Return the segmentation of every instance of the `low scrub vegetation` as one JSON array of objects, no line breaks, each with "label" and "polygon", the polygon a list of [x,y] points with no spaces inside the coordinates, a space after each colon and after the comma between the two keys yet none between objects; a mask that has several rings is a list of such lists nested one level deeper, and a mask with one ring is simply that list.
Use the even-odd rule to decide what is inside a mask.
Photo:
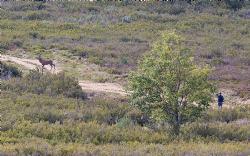
[{"label": "low scrub vegetation", "polygon": [[[212,153],[219,153],[233,155],[237,153],[247,152],[249,146],[247,143],[250,136],[249,129],[249,125],[247,116],[243,116],[228,123],[219,119],[227,114],[229,117],[231,112],[226,110],[219,112],[212,110],[209,111],[204,122],[202,118],[195,122],[182,125],[179,137],[174,139],[168,124],[164,123],[160,124],[156,124],[150,120],[142,122],[142,113],[138,110],[132,107],[125,101],[121,99],[109,99],[101,97],[83,101],[62,96],[52,97],[45,94],[35,94],[22,92],[18,94],[9,90],[3,90],[0,95],[1,122],[0,137],[0,148],[2,152],[15,153],[15,154],[29,152],[33,154],[37,152],[59,154],[66,152],[72,153],[85,152],[95,153],[95,149],[99,147],[105,147],[100,154],[106,150],[108,156],[114,148],[125,148],[133,153],[132,145],[136,145],[140,149],[139,147],[145,146],[150,153],[161,155],[159,150],[176,152],[173,148],[177,145],[183,144],[184,147],[180,149],[180,153],[193,151],[196,154],[204,152],[208,155]],[[222,149],[214,149],[206,144],[216,144],[227,147],[228,146],[236,150],[226,151]],[[245,108],[245,114],[249,114],[250,108]],[[200,147],[203,149],[197,149],[200,144],[207,147]],[[119,155],[123,155],[123,151],[117,151]],[[33,147],[34,143],[41,145],[37,147]],[[142,150],[140,155],[144,155],[146,151]],[[191,151],[190,144],[195,145]],[[241,111],[239,106],[236,110]],[[214,118],[219,115],[218,120]],[[239,121],[243,119],[248,122]],[[151,148],[158,149],[157,152]],[[91,149],[86,149],[91,145]],[[210,150],[205,149],[210,147]],[[30,142],[25,141],[30,140]]]},{"label": "low scrub vegetation", "polygon": [[21,77],[22,73],[19,69],[18,71],[18,68],[12,65],[7,64],[0,61],[0,79],[8,79],[12,77]]},{"label": "low scrub vegetation", "polygon": [[[139,110],[128,104],[126,99],[118,98],[114,99],[102,97],[96,97],[90,100],[80,100],[69,96],[63,92],[56,92],[58,95],[52,95],[47,90],[53,86],[60,91],[60,80],[72,88],[72,78],[67,77],[61,73],[57,75],[46,74],[42,75],[36,71],[31,71],[27,74],[20,78],[12,78],[8,80],[4,80],[1,86],[0,103],[1,122],[0,127],[0,147],[2,154],[54,154],[54,155],[84,153],[89,153],[99,155],[108,155],[115,152],[119,155],[123,155],[129,151],[132,155],[136,150],[138,155],[143,155],[147,153],[154,155],[176,154],[175,148],[180,145],[185,146],[178,150],[180,155],[189,152],[195,155],[225,154],[230,155],[241,154],[248,151],[249,146],[247,143],[250,137],[249,128],[249,107],[237,107],[233,110],[227,109],[220,111],[210,110],[195,122],[189,122],[181,126],[180,134],[177,138],[173,137],[170,125],[164,122],[160,123],[155,123],[153,119],[149,118]],[[221,149],[214,149],[207,144],[216,144],[224,148]],[[47,89],[41,90],[37,93],[38,84],[43,84]],[[28,82],[36,82],[36,85],[30,85],[26,88]],[[228,147],[232,148],[228,151],[223,149]],[[191,143],[196,148],[190,148]],[[47,81],[51,82],[47,86]],[[59,85],[55,85],[56,81]],[[117,148],[122,150],[116,150]]]},{"label": "low scrub vegetation", "polygon": [[[186,39],[182,45],[193,51],[192,55],[194,62],[198,65],[209,64],[214,69],[208,80],[218,83],[221,88],[234,88],[239,96],[249,99],[249,71],[250,59],[249,55],[250,47],[249,2],[238,0],[206,1],[202,0],[192,1],[144,2],[123,0],[115,2],[108,1],[86,2],[67,1],[59,2],[24,1],[6,1],[0,2],[0,53],[25,57],[33,58],[40,54],[45,57],[57,60],[65,72],[56,74],[44,73],[34,70],[27,72],[22,72],[10,63],[0,63],[0,76],[1,82],[0,89],[0,155],[121,155],[189,155],[193,156],[220,155],[249,155],[250,106],[237,105],[233,108],[224,108],[220,111],[210,108],[205,111],[193,112],[187,109],[183,112],[188,120],[179,124],[179,136],[174,136],[170,123],[165,120],[157,120],[163,117],[155,110],[153,117],[148,113],[129,104],[131,102],[126,97],[106,96],[98,94],[88,98],[82,90],[74,76],[80,79],[89,79],[101,82],[112,81],[126,82],[128,72],[135,69],[138,61],[145,52],[150,50],[154,41],[159,38],[162,31],[175,29],[175,31]],[[188,117],[195,116],[195,120]]]},{"label": "low scrub vegetation", "polygon": [[1,86],[2,89],[9,90],[19,93],[26,92],[28,92],[36,94],[46,94],[50,96],[63,95],[67,97],[84,99],[85,97],[86,99],[86,94],[82,91],[81,87],[78,85],[78,81],[73,78],[67,76],[63,73],[56,74],[52,74],[46,73],[45,75],[35,70],[31,70],[28,74],[21,78],[10,79],[10,80],[4,82]]},{"label": "low scrub vegetation", "polygon": [[[26,51],[28,55],[34,56],[38,53],[42,53],[46,55],[58,55],[61,59],[69,61],[74,59],[80,63],[84,63],[77,58],[84,57],[89,63],[98,65],[102,71],[110,71],[118,75],[126,75],[131,69],[135,69],[138,60],[144,52],[149,50],[151,44],[159,35],[161,31],[174,29],[187,39],[186,46],[194,51],[194,55],[197,62],[206,62],[215,67],[215,69],[212,75],[212,79],[221,82],[223,86],[228,87],[233,86],[244,97],[249,97],[246,86],[249,79],[249,71],[244,69],[249,67],[249,24],[249,2],[239,0],[217,1],[207,1],[200,0],[196,1],[151,2],[118,2],[114,3],[108,2],[52,2],[48,3],[38,2],[2,2],[0,12],[0,27],[1,31],[0,42],[0,51],[5,52],[9,50],[22,49]],[[76,75],[81,78],[91,79],[91,76],[87,77],[81,75]],[[130,22],[124,22],[124,17],[129,18]],[[113,78],[105,78],[105,81],[113,81]],[[37,49],[38,46],[45,48]],[[86,52],[88,56],[84,55]]]}]

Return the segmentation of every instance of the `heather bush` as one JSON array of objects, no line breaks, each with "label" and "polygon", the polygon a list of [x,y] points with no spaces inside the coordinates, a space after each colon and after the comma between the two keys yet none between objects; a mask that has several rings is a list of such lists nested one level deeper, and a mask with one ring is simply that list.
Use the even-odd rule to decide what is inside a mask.
[{"label": "heather bush", "polygon": [[241,8],[245,5],[245,1],[243,0],[227,0],[224,2],[228,5],[226,6],[230,8],[230,9],[237,10]]},{"label": "heather bush", "polygon": [[3,50],[7,50],[9,48],[10,44],[10,42],[6,41],[2,41],[4,42],[0,42],[0,49]]},{"label": "heather bush", "polygon": [[78,81],[71,77],[67,76],[63,73],[55,74],[51,74],[49,73],[43,74],[35,70],[31,70],[28,74],[21,78],[11,79],[7,81],[4,81],[2,86],[1,87],[2,89],[7,90],[11,90],[17,92],[29,92],[37,94],[46,94],[51,96],[62,95],[68,97],[84,99],[86,98],[86,94],[82,91],[81,87],[78,85]]},{"label": "heather bush", "polygon": [[[72,56],[80,56],[85,52],[88,54],[87,61],[92,64],[97,64],[102,71],[108,68],[111,74],[127,74],[129,70],[134,69],[138,60],[145,51],[149,50],[150,43],[156,39],[161,31],[175,29],[187,38],[187,47],[194,50],[197,62],[205,62],[217,67],[215,71],[216,73],[219,66],[223,66],[232,65],[236,67],[248,65],[248,56],[247,52],[249,50],[247,34],[249,26],[246,19],[248,15],[248,4],[244,4],[243,9],[233,13],[224,2],[208,1],[199,0],[201,1],[191,1],[191,5],[183,1],[167,2],[152,2],[146,3],[132,2],[127,5],[132,7],[124,7],[122,3],[117,2],[112,4],[107,2],[89,3],[91,2],[53,2],[49,3],[33,2],[2,2],[1,12],[4,16],[0,23],[1,32],[0,43],[1,52],[18,48],[24,49],[28,54],[39,53],[31,48],[41,44],[49,51],[57,51],[58,58],[68,61],[77,58]],[[35,16],[34,20],[14,20],[13,17],[18,17],[27,19],[28,15],[33,13],[40,14]],[[134,21],[126,24],[121,23],[121,18],[125,16],[130,16]],[[235,59],[241,59],[236,62],[231,59],[228,61],[223,60],[232,53]],[[243,78],[250,73],[241,71],[238,75]],[[238,85],[246,85],[245,81],[237,82],[233,79]],[[231,77],[235,77],[234,73],[227,71],[226,73]],[[43,17],[42,14],[50,13],[50,17]],[[107,81],[111,81],[114,79],[108,78]],[[59,14],[61,15],[59,18],[55,19]],[[89,79],[93,76],[85,76]],[[225,80],[222,76],[219,80]],[[200,8],[196,12],[195,8]]]},{"label": "heather bush", "polygon": [[[0,98],[0,155],[120,155],[195,155],[199,156],[216,155],[249,155],[249,107],[238,104],[233,108],[224,108],[220,112],[211,108],[197,122],[187,123],[181,127],[181,135],[177,138],[173,138],[169,133],[169,125],[165,123],[154,124],[153,120],[137,109],[130,106],[127,99],[118,97],[109,94],[95,93],[89,100],[82,100],[78,99],[86,96],[80,89],[75,79],[66,75],[99,82],[114,81],[125,85],[128,71],[135,69],[139,58],[150,49],[151,43],[157,39],[161,31],[174,29],[187,39],[185,46],[194,51],[194,59],[197,64],[207,63],[215,67],[211,80],[218,82],[220,86],[234,89],[238,95],[246,99],[250,98],[249,91],[249,37],[250,28],[249,21],[249,1],[244,0],[244,4],[237,0],[219,1],[197,0],[162,2],[150,1],[146,2],[132,1],[105,1],[91,2],[83,1],[44,2],[38,1],[0,1],[0,53],[27,58],[33,58],[39,54],[56,59],[66,73],[53,75],[48,73],[43,75],[34,71],[25,75],[18,70],[18,77],[2,80]],[[7,70],[15,72],[16,68],[7,62]]]},{"label": "heather bush", "polygon": [[95,122],[87,122],[89,123],[80,122],[70,123],[70,121],[65,121],[62,125],[58,124],[50,124],[47,122],[32,123],[28,121],[23,121],[15,124],[15,128],[7,131],[3,132],[0,136],[8,137],[21,138],[19,139],[25,138],[30,136],[42,138],[47,140],[52,143],[61,142],[68,143],[72,142],[73,143],[81,143],[88,144],[86,143],[100,144],[115,143],[130,142],[153,143],[166,143],[170,141],[168,135],[163,132],[155,132],[150,130],[144,129],[141,127],[136,126],[132,127],[119,127],[115,126],[100,125]]},{"label": "heather bush", "polygon": [[24,17],[24,19],[29,20],[48,20],[53,18],[52,16],[49,12],[45,11],[38,11],[40,12],[36,11],[30,11],[26,13],[28,14]]},{"label": "heather bush", "polygon": [[0,79],[8,79],[12,77],[20,77],[22,76],[22,72],[16,67],[12,65],[9,65],[0,61]]},{"label": "heather bush", "polygon": [[26,154],[35,155],[53,155],[57,156],[66,155],[75,155],[73,156],[82,155],[102,155],[106,156],[113,155],[125,156],[130,155],[135,155],[139,156],[152,155],[164,156],[173,155],[191,155],[196,156],[219,155],[225,155],[229,156],[240,155],[246,155],[250,146],[246,143],[240,143],[230,142],[221,144],[217,142],[210,143],[202,142],[203,141],[195,142],[184,142],[182,141],[178,142],[174,142],[167,145],[153,144],[149,144],[134,142],[115,144],[98,145],[90,144],[85,144],[73,143],[69,144],[59,143],[54,145],[47,142],[43,139],[35,138],[28,138],[14,144],[12,143],[1,144],[0,146],[1,154],[22,155],[28,155]]},{"label": "heather bush", "polygon": [[38,10],[42,10],[48,7],[49,6],[45,3],[39,2],[28,3],[30,2],[17,2],[12,1],[8,2],[5,2],[3,5],[11,11],[29,11],[29,10],[33,11]]},{"label": "heather bush", "polygon": [[[152,146],[156,145],[164,147],[167,146],[167,151],[175,153],[177,151],[168,151],[178,144],[186,145],[190,144],[194,147],[198,146],[200,141],[206,142],[206,146],[199,148],[203,148],[208,147],[207,143],[219,144],[217,142],[223,142],[236,141],[230,147],[239,152],[243,152],[245,145],[240,145],[240,141],[246,142],[250,136],[248,131],[249,125],[231,121],[227,124],[226,122],[222,123],[216,119],[216,115],[211,115],[207,117],[207,123],[189,123],[182,126],[180,137],[174,141],[167,129],[167,125],[157,128],[150,128],[158,125],[146,124],[142,127],[138,125],[142,115],[141,112],[134,108],[132,108],[125,102],[119,102],[119,99],[115,100],[104,98],[96,98],[92,100],[84,101],[60,96],[52,97],[45,95],[40,95],[25,93],[16,94],[13,92],[5,91],[0,94],[1,99],[0,104],[1,122],[0,127],[0,139],[6,146],[0,145],[0,151],[13,152],[8,144],[15,143],[12,147],[16,147],[21,152],[35,153],[38,152],[57,152],[54,148],[58,148],[59,155],[66,152],[71,154],[80,150],[75,145],[71,148],[62,148],[62,145],[69,147],[70,145],[77,144],[83,148],[91,144],[93,149],[99,146],[113,146],[118,145],[124,148],[126,144],[144,144],[144,146]],[[26,140],[31,138],[43,141],[43,146],[39,146],[41,149],[32,146],[33,143],[26,142],[25,146],[17,146]],[[180,148],[180,151],[190,151],[189,146],[185,148]],[[192,147],[192,151],[196,154],[200,152]],[[117,121],[111,124],[110,116]],[[209,147],[212,151],[207,152],[215,152],[217,151]],[[127,147],[127,151],[133,147]],[[224,113],[230,114],[229,110]],[[8,146],[9,151],[5,151]],[[239,110],[241,113],[245,110]],[[222,149],[217,152],[222,152]]]},{"label": "heather bush", "polygon": [[194,139],[200,137],[205,138],[209,140],[218,140],[223,142],[228,140],[235,141],[248,141],[250,134],[249,130],[250,126],[248,125],[240,125],[232,123],[226,124],[228,123],[213,122],[211,123],[194,123],[187,125],[184,126],[182,130],[182,136],[186,139]]},{"label": "heather bush", "polygon": [[207,112],[204,115],[201,120],[205,122],[212,122],[214,121],[227,122],[227,123],[241,119],[250,119],[250,110],[249,106],[243,106],[245,107],[228,108],[223,108],[223,110],[221,111],[219,111],[211,109]]}]

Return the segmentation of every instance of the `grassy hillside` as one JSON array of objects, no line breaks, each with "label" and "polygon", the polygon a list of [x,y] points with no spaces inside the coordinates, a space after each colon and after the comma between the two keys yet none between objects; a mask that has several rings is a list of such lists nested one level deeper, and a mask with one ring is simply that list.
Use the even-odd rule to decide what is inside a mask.
[{"label": "grassy hillside", "polygon": [[[82,79],[92,79],[96,81],[122,81],[115,78],[127,73],[130,70],[135,68],[138,60],[143,53],[149,49],[153,42],[163,30],[175,30],[187,40],[187,46],[194,51],[194,55],[198,62],[206,62],[215,67],[214,73],[210,78],[217,81],[224,87],[234,88],[242,96],[248,96],[250,74],[249,67],[250,36],[249,13],[249,4],[246,3],[240,10],[235,11],[230,9],[228,5],[221,3],[194,3],[191,5],[184,2],[180,2],[173,4],[165,2],[150,2],[144,3],[134,2],[130,2],[126,5],[121,2],[98,2],[94,3],[88,2],[50,2],[46,3],[36,2],[2,2],[0,12],[0,28],[1,32],[0,41],[0,50],[10,54],[23,55],[27,57],[34,57],[40,53],[46,57],[51,57],[57,59],[65,64],[66,71]],[[77,60],[79,56],[87,59],[88,63],[99,65],[90,68],[90,72],[95,75],[85,75],[87,66],[81,61]],[[71,68],[79,68],[78,72],[72,72]]]},{"label": "grassy hillside", "polygon": [[170,132],[168,124],[156,124],[140,111],[130,105],[127,97],[108,96],[99,93],[88,99],[77,83],[76,78],[80,80],[90,80],[100,82],[117,82],[123,84],[127,83],[126,77],[128,73],[136,68],[138,61],[145,52],[149,50],[162,31],[169,30],[174,30],[186,39],[186,46],[193,51],[193,55],[197,64],[207,63],[214,67],[213,74],[209,77],[221,88],[235,90],[237,95],[249,100],[250,78],[250,6],[248,1],[241,5],[214,1],[210,2],[199,0],[190,4],[181,0],[175,3],[165,2],[134,2],[130,1],[116,2],[22,2],[0,1],[0,53],[26,58],[34,58],[41,53],[43,57],[55,59],[59,67],[66,73],[52,74],[47,73],[43,75],[34,70],[21,72],[11,63],[1,63],[0,70],[1,85],[0,100],[0,154],[13,155],[169,155],[249,155],[250,123],[250,106],[246,105],[235,104],[234,108],[225,108],[220,112],[212,108],[205,112],[203,116],[194,122],[185,124],[181,128],[181,135],[175,139]]},{"label": "grassy hillside", "polygon": [[[234,155],[249,152],[249,142],[250,133],[249,132],[250,106],[239,106],[232,109],[228,109],[224,108],[222,112],[212,109],[204,113],[203,117],[195,122],[182,125],[180,137],[174,138],[171,134],[170,128],[168,124],[156,124],[144,115],[138,110],[129,105],[127,100],[123,98],[110,98],[101,96],[86,100],[70,98],[72,94],[65,94],[65,92],[51,92],[50,90],[59,90],[67,84],[73,89],[66,90],[72,93],[77,86],[75,83],[65,83],[66,78],[64,78],[60,75],[44,75],[39,78],[32,73],[27,76],[22,78],[14,78],[3,82],[1,87],[0,102],[1,121],[0,146],[0,152],[7,154],[15,154],[26,155],[30,154],[55,155],[81,154],[106,155],[114,154],[117,155],[125,155],[129,154],[134,155],[173,155],[171,154],[182,155],[189,153],[192,155]],[[43,92],[42,87],[49,79],[52,83]],[[35,85],[29,85],[33,78],[38,80]]]}]

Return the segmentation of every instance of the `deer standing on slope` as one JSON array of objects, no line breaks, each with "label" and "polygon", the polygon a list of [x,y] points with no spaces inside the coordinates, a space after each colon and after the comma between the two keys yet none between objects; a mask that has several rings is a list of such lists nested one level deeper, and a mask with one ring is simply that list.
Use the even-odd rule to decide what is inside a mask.
[{"label": "deer standing on slope", "polygon": [[41,55],[40,54],[38,58],[37,58],[42,65],[42,68],[43,70],[45,65],[50,65],[52,70],[53,66],[55,70],[55,65],[52,60],[48,60],[42,59]]}]

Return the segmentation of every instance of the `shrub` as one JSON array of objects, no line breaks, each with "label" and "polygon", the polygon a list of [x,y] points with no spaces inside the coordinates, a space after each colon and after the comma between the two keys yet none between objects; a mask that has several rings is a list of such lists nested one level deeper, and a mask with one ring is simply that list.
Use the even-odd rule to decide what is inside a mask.
[{"label": "shrub", "polygon": [[61,123],[63,122],[63,114],[56,111],[57,110],[52,109],[52,110],[45,109],[41,109],[36,111],[32,110],[35,112],[30,112],[24,116],[25,119],[30,120],[34,122],[47,121],[50,123],[54,123],[58,121]]},{"label": "shrub", "polygon": [[99,64],[97,65],[102,65],[104,63],[103,59],[96,56],[89,56],[88,60],[90,63]]},{"label": "shrub", "polygon": [[129,127],[133,125],[133,121],[129,118],[125,117],[123,118],[121,118],[116,125],[118,126],[116,127],[123,128]]},{"label": "shrub", "polygon": [[215,122],[213,121],[227,122],[227,123],[232,121],[236,121],[236,120],[245,118],[250,119],[250,108],[248,107],[238,107],[240,108],[229,109],[225,108],[224,107],[222,111],[219,111],[211,110],[205,114],[201,120],[205,122]]},{"label": "shrub", "polygon": [[77,122],[71,123],[71,121],[68,121],[61,125],[59,124],[50,124],[46,122],[34,123],[27,121],[23,121],[15,125],[15,129],[11,130],[5,132],[4,136],[8,137],[12,136],[13,137],[25,138],[30,136],[37,137],[49,140],[51,142],[59,142],[70,143],[68,142],[77,143],[82,143],[86,144],[90,143],[98,145],[99,144],[112,143],[133,142],[138,141],[136,142],[149,143],[167,143],[170,141],[168,135],[163,132],[156,132],[138,127],[139,126],[121,128],[114,125],[113,126],[101,125],[94,122],[85,123],[83,122]]},{"label": "shrub", "polygon": [[18,68],[12,65],[8,65],[0,61],[0,79],[7,79],[11,77],[21,77],[22,73],[19,69],[18,71]]},{"label": "shrub", "polygon": [[0,49],[5,50],[7,50],[9,48],[10,44],[10,42],[6,41],[2,42],[0,42]]},{"label": "shrub", "polygon": [[18,39],[14,39],[10,44],[15,46],[18,47],[22,47],[23,46],[23,42],[22,41]]},{"label": "shrub", "polygon": [[30,20],[47,20],[52,18],[52,16],[49,12],[45,11],[38,11],[40,12],[36,11],[37,12],[30,11],[32,12],[28,12],[27,17],[26,15],[25,19]]},{"label": "shrub", "polygon": [[183,5],[179,4],[177,5],[171,5],[169,9],[168,13],[172,15],[177,15],[183,13],[185,13],[185,7],[184,9]]},{"label": "shrub", "polygon": [[30,33],[29,31],[29,36],[30,36],[34,39],[44,39],[44,36],[43,36],[37,32],[35,31],[31,31]]},{"label": "shrub", "polygon": [[229,9],[237,10],[243,7],[244,5],[244,0],[225,0],[226,3]]},{"label": "shrub", "polygon": [[[47,8],[47,5],[45,3],[37,2],[29,3],[31,2],[16,2],[12,1],[14,2],[8,2],[10,3],[10,7],[9,10],[12,11],[23,11],[34,10],[32,11],[38,10],[42,10]],[[6,1],[5,3],[7,3]]]},{"label": "shrub", "polygon": [[216,139],[223,142],[227,140],[238,141],[247,141],[249,138],[250,136],[249,127],[250,129],[249,125],[243,125],[229,124],[216,122],[214,123],[195,123],[189,124],[184,126],[182,130],[182,136],[186,139],[194,139],[200,137],[206,138],[209,139]]},{"label": "shrub", "polygon": [[37,72],[39,71],[31,70],[27,75],[22,78],[16,79],[12,79],[4,82],[3,86],[0,86],[4,89],[7,89],[18,92],[29,92],[37,94],[46,94],[52,96],[60,95],[60,94],[65,96],[68,97],[84,99],[86,98],[86,94],[82,91],[81,87],[78,85],[78,81],[71,77],[67,76],[63,73],[55,74],[56,75],[47,73],[43,75],[44,74]]}]

